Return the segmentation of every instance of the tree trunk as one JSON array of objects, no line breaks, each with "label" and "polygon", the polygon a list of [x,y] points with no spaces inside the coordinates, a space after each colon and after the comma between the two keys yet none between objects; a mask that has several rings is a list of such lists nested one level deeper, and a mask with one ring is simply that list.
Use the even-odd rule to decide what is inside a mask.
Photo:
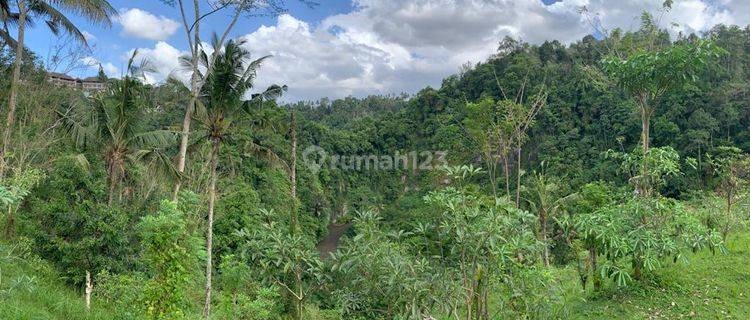
[{"label": "tree trunk", "polygon": [[634,256],[633,265],[634,272],[633,277],[634,279],[639,281],[643,279],[642,272],[642,263],[640,259],[635,257]]},{"label": "tree trunk", "polygon": [[[186,158],[187,144],[189,140],[189,132],[192,113],[193,111],[189,106],[183,121],[183,126],[180,150],[178,157],[178,170],[180,173],[184,172]],[[197,76],[197,61],[198,49],[200,45],[200,32],[199,27],[200,23],[199,2],[194,0],[195,12],[195,20],[194,31],[195,40],[193,45],[195,46],[192,51],[193,65],[193,74],[191,78],[191,83]],[[231,30],[232,30],[242,13],[249,3],[255,1],[243,0],[237,4],[235,12],[229,24],[221,36],[218,40],[218,45],[221,46]],[[191,92],[191,100],[194,108],[198,94],[202,88],[202,84],[199,80],[196,85],[192,85]],[[211,54],[207,68],[204,73],[207,75],[211,73],[218,52],[216,51]],[[173,190],[173,199],[177,198],[181,184],[178,180]]]},{"label": "tree trunk", "polygon": [[549,246],[547,242],[547,215],[545,210],[540,210],[540,216],[539,216],[541,228],[541,239],[543,243],[544,247],[542,254],[543,262],[545,267],[550,267],[549,254]]},{"label": "tree trunk", "polygon": [[521,176],[521,149],[520,146],[517,150],[517,167],[516,188],[516,198],[515,200],[516,208],[520,208],[520,198]]},{"label": "tree trunk", "polygon": [[295,320],[301,320],[302,318],[303,311],[302,308],[302,304],[300,303],[296,303],[295,308]]},{"label": "tree trunk", "polygon": [[3,177],[6,169],[6,157],[10,144],[10,140],[15,120],[15,114],[17,106],[17,97],[20,78],[21,67],[24,54],[24,44],[25,30],[27,15],[26,1],[18,1],[19,17],[18,23],[17,46],[15,52],[15,56],[11,80],[6,125],[4,130],[2,151],[0,149],[0,177]]},{"label": "tree trunk", "polygon": [[86,277],[85,298],[85,303],[87,311],[90,310],[91,295],[93,291],[93,284],[92,284],[90,272],[87,269],[86,273]]},{"label": "tree trunk", "polygon": [[589,254],[591,263],[592,275],[592,280],[594,288],[595,291],[599,291],[601,287],[601,280],[598,269],[597,260],[597,253],[596,248],[592,246],[592,247],[589,248]]},{"label": "tree trunk", "polygon": [[[186,111],[183,121],[182,129],[180,146],[178,156],[178,164],[177,168],[180,175],[184,173],[186,161],[186,156],[189,139],[189,135],[192,115],[195,102],[194,96],[194,92],[191,92],[191,98]],[[182,177],[178,177],[173,189],[172,198],[173,201],[177,201],[182,182]]]},{"label": "tree trunk", "polygon": [[112,173],[109,180],[108,202],[108,206],[112,206],[113,204],[116,191],[116,185],[117,187],[115,173]]},{"label": "tree trunk", "polygon": [[[3,29],[7,35],[10,35],[9,29],[7,23],[7,21],[3,21]],[[8,46],[10,47],[10,44],[4,41],[2,41],[2,43],[0,45],[0,52],[3,51],[4,51],[5,47]]]},{"label": "tree trunk", "polygon": [[506,192],[507,197],[510,201],[510,175],[509,156],[507,151],[503,157],[504,167],[505,186]]},{"label": "tree trunk", "polygon": [[497,181],[496,170],[497,166],[494,159],[490,157],[491,161],[488,161],[488,172],[490,180],[490,182],[492,186],[493,197],[497,199]]},{"label": "tree trunk", "polygon": [[702,191],[705,187],[705,182],[703,178],[702,161],[702,149],[700,144],[698,147],[698,174],[699,182],[701,186]]},{"label": "tree trunk", "polygon": [[642,148],[644,155],[647,153],[650,148],[650,118],[648,110],[645,109],[648,108],[644,106],[642,112],[641,118],[642,122]]},{"label": "tree trunk", "polygon": [[483,302],[482,315],[481,315],[483,319],[488,320],[490,319],[489,308],[489,303],[488,294],[489,290],[488,285],[484,285],[486,286],[483,286],[482,299]]},{"label": "tree trunk", "polygon": [[730,228],[731,223],[732,197],[732,192],[728,190],[726,200],[726,221],[727,221],[722,231],[721,230],[722,238],[723,242],[726,244],[727,239]]},{"label": "tree trunk", "polygon": [[650,117],[651,111],[647,104],[645,96],[641,96],[640,101],[642,128],[642,147],[643,157],[641,169],[641,180],[638,187],[641,190],[638,190],[640,195],[647,197],[650,195],[650,185],[649,170],[646,157],[650,148]]},{"label": "tree trunk", "polygon": [[[297,147],[296,132],[296,118],[293,110],[291,114],[290,126],[291,144],[290,179],[291,187],[290,193],[292,202],[291,214],[290,235],[295,236],[298,230],[298,220],[296,204],[297,199],[296,196],[296,151]],[[302,303],[298,297],[292,294],[293,304],[295,308],[294,319],[299,320],[302,318]],[[298,264],[295,268],[295,287],[298,294],[302,295],[301,271]]]},{"label": "tree trunk", "polygon": [[587,255],[586,260],[579,259],[581,258],[576,258],[576,265],[579,277],[579,280],[581,284],[584,291],[586,290],[586,286],[589,275],[589,268],[588,270],[589,262],[590,259]]},{"label": "tree trunk", "polygon": [[291,234],[293,235],[297,233],[299,228],[297,206],[297,181],[296,177],[297,145],[297,133],[296,114],[293,109],[291,112],[290,128],[291,144],[291,161],[290,166],[291,194],[292,201],[291,224]]},{"label": "tree trunk", "polygon": [[500,155],[494,153],[489,147],[485,146],[483,147],[487,148],[483,150],[483,158],[487,166],[489,179],[492,187],[493,197],[497,199],[497,172],[499,165],[497,159]]},{"label": "tree trunk", "polygon": [[206,248],[206,275],[205,298],[205,302],[203,312],[203,316],[208,320],[210,316],[212,283],[212,258],[213,218],[216,196],[217,172],[218,160],[220,148],[220,141],[216,139],[212,139],[212,151],[210,160],[211,172],[209,192],[207,227]]},{"label": "tree trunk", "polygon": [[302,282],[302,272],[298,260],[295,270],[296,294],[296,298],[294,294],[293,296],[295,309],[294,320],[302,320],[303,311],[304,303],[304,298],[305,296],[303,291]]},{"label": "tree trunk", "polygon": [[9,240],[15,236],[15,221],[13,209],[12,205],[9,205],[7,209],[6,223],[5,228],[5,233],[4,231],[5,238]]},{"label": "tree trunk", "polygon": [[[300,230],[297,207],[297,184],[296,173],[297,151],[297,129],[296,114],[294,110],[292,110],[290,116],[290,129],[291,147],[290,176],[291,188],[290,192],[292,200],[290,234],[293,236],[297,234]],[[299,259],[296,261],[295,274],[295,280],[296,296],[293,295],[295,310],[294,318],[297,320],[301,320],[303,312],[305,294],[304,294],[302,278],[302,271]]]},{"label": "tree trunk", "polygon": [[115,195],[117,191],[117,182],[119,178],[117,173],[118,171],[116,167],[117,159],[114,154],[110,154],[107,165],[107,170],[109,187],[108,194],[108,206],[112,206],[114,202]]},{"label": "tree trunk", "polygon": [[[192,61],[191,90],[191,94],[183,121],[180,145],[178,156],[178,171],[181,176],[184,172],[186,163],[186,156],[189,139],[190,128],[192,115],[194,111],[197,98],[200,90],[199,86],[198,71],[198,50],[200,43],[200,8],[198,0],[194,0],[194,33],[193,48],[191,48]],[[177,201],[182,182],[179,176],[173,189],[172,200]],[[190,32],[186,29],[188,41],[190,38]],[[188,29],[186,21],[184,27]],[[183,21],[185,21],[184,17],[183,15]],[[183,11],[180,12],[184,15]]]},{"label": "tree trunk", "polygon": [[[183,121],[180,146],[178,157],[178,167],[177,167],[179,174],[183,174],[185,169],[187,148],[188,147],[190,130],[192,114],[193,114],[198,94],[197,74],[197,70],[194,66],[193,71],[193,75],[191,81],[191,95]],[[180,176],[174,186],[172,197],[173,201],[177,201],[182,182]],[[194,58],[194,65],[196,63]]]}]

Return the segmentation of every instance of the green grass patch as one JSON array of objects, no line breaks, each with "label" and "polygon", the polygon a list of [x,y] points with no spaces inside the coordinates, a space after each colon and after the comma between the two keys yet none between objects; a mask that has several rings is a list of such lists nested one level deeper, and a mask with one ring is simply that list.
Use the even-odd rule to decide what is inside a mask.
[{"label": "green grass patch", "polygon": [[729,254],[725,254],[702,251],[688,256],[688,263],[666,263],[643,283],[622,289],[606,287],[601,293],[583,292],[576,281],[577,277],[574,270],[566,270],[567,285],[576,283],[577,287],[567,287],[566,291],[575,298],[568,300],[571,319],[750,319],[750,233],[744,232],[730,237],[728,241]]},{"label": "green grass patch", "polygon": [[35,320],[56,319],[72,320],[85,319],[114,319],[108,311],[92,302],[92,309],[87,311],[84,304],[83,290],[73,290],[60,279],[48,262],[28,254],[23,245],[5,244],[0,244],[0,319],[31,319]]}]

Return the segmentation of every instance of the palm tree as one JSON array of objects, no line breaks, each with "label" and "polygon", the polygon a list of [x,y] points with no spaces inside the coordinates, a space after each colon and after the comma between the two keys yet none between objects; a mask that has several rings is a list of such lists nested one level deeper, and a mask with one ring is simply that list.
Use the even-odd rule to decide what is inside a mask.
[{"label": "palm tree", "polygon": [[[250,0],[218,1],[215,5],[211,5],[209,12],[201,12],[201,5],[198,0],[193,1],[191,14],[186,1],[178,0],[176,1],[164,1],[178,6],[186,37],[190,50],[191,65],[196,66],[203,64],[209,74],[212,67],[214,57],[200,61],[203,55],[201,37],[200,39],[202,21],[211,16],[225,9],[232,9],[231,18],[218,39],[218,44],[222,45],[241,17],[246,14],[267,14],[273,16],[286,12],[285,2],[281,0]],[[181,142],[177,160],[178,171],[182,174],[185,168],[187,158],[187,150],[190,138],[190,128],[196,103],[204,83],[200,83],[199,69],[189,69],[191,75],[190,86],[190,98],[183,118]],[[181,187],[181,181],[177,180],[174,186],[173,193],[173,200],[177,202],[177,196]],[[310,8],[314,8],[319,3],[309,0],[297,0]]]},{"label": "palm tree", "polygon": [[[210,316],[212,277],[212,248],[214,207],[216,199],[216,185],[218,177],[217,171],[221,146],[231,139],[231,131],[233,122],[243,120],[242,115],[249,111],[253,103],[278,96],[286,87],[272,86],[260,94],[250,95],[251,99],[246,99],[248,91],[253,88],[256,71],[268,55],[250,62],[250,52],[243,48],[244,42],[231,40],[222,49],[216,36],[214,36],[214,50],[219,53],[215,56],[209,75],[198,74],[204,84],[199,99],[196,104],[195,117],[200,126],[199,140],[211,144],[209,159],[210,173],[206,246],[207,259],[206,270],[205,303],[203,313],[206,318]],[[208,63],[208,55],[202,52],[199,61],[204,68]],[[192,68],[191,64],[193,60],[188,57],[182,59],[182,64]],[[252,147],[257,150],[257,145]]]},{"label": "palm tree", "polygon": [[144,126],[142,119],[144,115],[144,107],[148,102],[148,88],[139,80],[146,68],[145,61],[137,66],[133,63],[138,51],[134,51],[128,63],[128,72],[121,80],[111,80],[108,91],[95,97],[92,105],[74,110],[63,115],[70,133],[79,148],[96,147],[103,151],[106,163],[109,187],[109,205],[113,203],[120,184],[127,176],[127,166],[139,163],[148,166],[151,172],[164,173],[173,172],[170,158],[163,151],[176,143],[176,134],[167,130],[150,130]]},{"label": "palm tree", "polygon": [[18,15],[11,12],[8,0],[0,0],[0,22],[2,22],[2,29],[0,29],[0,40],[2,40],[2,44],[0,46],[0,51],[4,50],[5,46],[8,45],[14,48],[16,43],[14,39],[10,36],[9,27],[8,29],[9,24],[13,24],[17,23]]},{"label": "palm tree", "polygon": [[[12,72],[11,83],[8,105],[8,111],[3,138],[3,144],[0,150],[0,177],[4,174],[5,166],[5,157],[10,145],[10,138],[15,120],[15,114],[17,102],[17,94],[24,49],[25,32],[27,24],[32,25],[34,18],[42,19],[54,34],[58,34],[61,29],[72,35],[84,45],[88,45],[83,34],[60,10],[76,13],[93,22],[106,25],[111,25],[111,16],[117,13],[107,0],[16,0],[18,13],[11,13],[7,0],[0,0],[0,16],[3,20],[4,26],[3,33],[4,43],[15,47],[15,58]],[[15,23],[17,27],[17,36],[15,41],[9,41],[10,36],[7,27],[8,23]]]},{"label": "palm tree", "polygon": [[[560,195],[561,189],[558,179],[553,178],[546,175],[544,170],[540,172],[534,171],[531,176],[532,187],[525,190],[527,194],[526,200],[532,212],[536,213],[539,220],[539,228],[538,236],[540,241],[545,245],[542,254],[542,259],[545,266],[550,266],[550,256],[548,239],[550,219],[556,219],[565,209],[565,205],[577,197],[576,192],[566,196]],[[544,161],[541,167],[545,167]]]}]

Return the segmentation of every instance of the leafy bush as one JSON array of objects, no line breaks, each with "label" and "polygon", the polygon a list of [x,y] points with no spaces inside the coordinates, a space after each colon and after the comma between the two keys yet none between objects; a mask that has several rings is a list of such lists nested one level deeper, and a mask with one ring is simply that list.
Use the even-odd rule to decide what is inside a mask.
[{"label": "leafy bush", "polygon": [[115,320],[130,320],[141,319],[144,311],[141,305],[144,300],[143,295],[142,285],[147,281],[142,273],[131,273],[113,274],[105,270],[94,276],[95,284],[94,295],[92,299],[94,304],[98,304],[110,306],[116,316]]},{"label": "leafy bush", "polygon": [[201,239],[188,232],[184,215],[177,207],[175,203],[165,200],[161,205],[159,212],[155,215],[144,216],[137,227],[142,239],[142,244],[144,249],[143,256],[147,266],[149,278],[143,286],[143,300],[146,315],[152,319],[183,319],[192,305],[188,295],[189,289],[195,278],[201,246]]},{"label": "leafy bush", "polygon": [[[415,224],[411,231],[388,231],[383,229],[378,213],[370,211],[361,212],[355,221],[356,236],[344,245],[335,256],[334,270],[338,281],[347,285],[333,291],[346,317],[417,319],[438,315],[457,317],[462,314],[469,319],[485,319],[499,311],[510,317],[539,317],[547,313],[550,303],[549,278],[544,271],[538,272],[534,266],[539,260],[541,247],[532,230],[534,217],[503,199],[493,200],[475,192],[476,188],[469,183],[470,178],[482,171],[469,166],[448,168],[447,173],[457,185],[429,193],[424,199],[434,214]],[[494,299],[500,300],[490,303],[490,293]],[[506,294],[493,294],[499,291]]]},{"label": "leafy bush", "polygon": [[259,210],[261,225],[251,229],[245,228],[237,232],[237,236],[244,241],[242,251],[249,264],[257,266],[262,283],[266,286],[279,286],[283,292],[289,299],[292,309],[290,313],[297,319],[301,319],[306,301],[322,284],[324,280],[323,266],[319,255],[314,246],[314,239],[303,233],[294,232],[287,219],[277,214],[272,210]]},{"label": "leafy bush", "polygon": [[261,288],[252,296],[242,292],[230,292],[222,291],[218,297],[217,305],[213,317],[217,319],[235,320],[262,320],[279,319],[281,316],[279,305],[281,298],[276,288]]},{"label": "leafy bush", "polygon": [[93,273],[103,270],[119,272],[131,266],[129,258],[133,255],[132,238],[131,215],[121,207],[113,207],[106,205],[105,185],[96,172],[88,172],[73,161],[61,160],[56,162],[47,179],[38,186],[28,200],[28,208],[20,211],[19,217],[24,221],[19,232],[33,240],[36,253],[50,260],[62,271],[69,281],[78,284],[82,284],[87,270]]}]

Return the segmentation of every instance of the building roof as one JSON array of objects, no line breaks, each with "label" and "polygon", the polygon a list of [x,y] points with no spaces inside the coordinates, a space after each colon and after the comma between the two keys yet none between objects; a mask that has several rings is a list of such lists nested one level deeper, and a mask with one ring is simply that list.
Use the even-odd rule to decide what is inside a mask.
[{"label": "building roof", "polygon": [[103,82],[97,77],[88,77],[81,80],[84,82]]},{"label": "building roof", "polygon": [[94,76],[90,77],[87,77],[83,79],[77,78],[72,77],[66,74],[54,72],[47,72],[51,79],[52,78],[60,79],[79,82],[98,83],[104,83],[99,78]]},{"label": "building roof", "polygon": [[48,72],[49,76],[51,77],[63,79],[70,80],[78,80],[74,78],[65,74],[54,72]]}]

